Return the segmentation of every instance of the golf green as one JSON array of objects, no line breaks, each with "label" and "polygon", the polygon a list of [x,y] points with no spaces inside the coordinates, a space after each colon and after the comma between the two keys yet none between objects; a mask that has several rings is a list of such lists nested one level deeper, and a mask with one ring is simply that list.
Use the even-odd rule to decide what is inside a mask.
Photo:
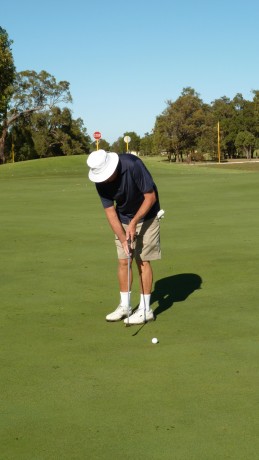
[{"label": "golf green", "polygon": [[[259,447],[258,386],[258,284],[259,262],[258,164],[230,165],[190,165],[170,164],[162,158],[143,158],[159,188],[161,205],[166,213],[161,225],[162,260],[154,262],[154,287],[152,295],[152,306],[157,320],[146,325],[127,328],[121,323],[107,323],[104,316],[118,305],[117,264],[113,236],[107,222],[94,186],[88,179],[84,155],[2,165],[0,169],[1,275],[0,327],[1,337],[1,409],[0,430],[1,460],[102,460],[106,459],[189,460],[257,460]],[[137,306],[139,296],[137,274],[134,267],[133,306]],[[152,337],[158,337],[159,344],[151,344]]]}]

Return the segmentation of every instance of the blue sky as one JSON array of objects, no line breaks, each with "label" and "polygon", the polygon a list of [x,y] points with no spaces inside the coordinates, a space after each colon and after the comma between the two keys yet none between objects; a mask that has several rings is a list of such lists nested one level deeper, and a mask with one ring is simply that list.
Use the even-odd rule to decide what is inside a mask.
[{"label": "blue sky", "polygon": [[197,91],[205,103],[224,96],[232,98],[239,92],[247,99],[252,99],[251,91],[259,88],[259,4],[258,0],[179,1],[173,0],[133,0],[126,2],[115,0],[75,0],[69,3],[59,0],[45,0],[41,2],[14,0],[1,4],[1,25],[13,41],[12,50],[17,71],[26,70],[47,71],[58,80],[68,80],[73,99],[72,110],[74,118],[82,118],[91,138],[94,131],[101,131],[103,138],[112,143],[127,131],[134,131],[141,136],[153,129],[156,117],[165,109],[167,100],[174,100],[179,97],[183,88],[189,86]]}]

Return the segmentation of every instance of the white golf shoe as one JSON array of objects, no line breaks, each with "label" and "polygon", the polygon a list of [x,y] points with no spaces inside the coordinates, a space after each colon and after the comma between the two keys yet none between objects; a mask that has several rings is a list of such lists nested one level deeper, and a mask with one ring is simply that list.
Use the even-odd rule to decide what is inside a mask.
[{"label": "white golf shoe", "polygon": [[154,319],[154,315],[152,310],[146,311],[143,309],[138,309],[128,318],[124,319],[124,323],[126,324],[133,325],[143,324],[147,322],[155,320]]},{"label": "white golf shoe", "polygon": [[[106,316],[106,321],[109,321],[113,322],[122,320],[124,318],[128,317],[128,307],[126,306],[122,306],[120,303],[119,306],[111,313]],[[129,308],[129,315],[133,314],[132,313],[132,310],[130,306]]]}]

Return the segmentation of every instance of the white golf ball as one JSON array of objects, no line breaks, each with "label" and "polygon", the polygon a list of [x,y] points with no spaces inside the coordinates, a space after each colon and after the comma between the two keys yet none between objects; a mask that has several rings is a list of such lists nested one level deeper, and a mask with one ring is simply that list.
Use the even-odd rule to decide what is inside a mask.
[{"label": "white golf ball", "polygon": [[152,338],[152,342],[153,344],[157,344],[158,343],[158,339],[156,338]]}]

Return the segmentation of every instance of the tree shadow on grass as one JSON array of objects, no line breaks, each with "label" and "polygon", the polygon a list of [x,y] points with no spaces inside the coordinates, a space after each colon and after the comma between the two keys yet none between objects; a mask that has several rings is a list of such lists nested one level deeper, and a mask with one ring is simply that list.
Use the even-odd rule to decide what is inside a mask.
[{"label": "tree shadow on grass", "polygon": [[151,295],[151,305],[156,302],[158,302],[158,307],[154,311],[155,316],[157,316],[173,306],[174,302],[181,302],[187,299],[189,295],[193,293],[196,289],[201,289],[202,279],[199,275],[191,273],[184,273],[182,274],[178,274],[166,277],[156,281],[154,287],[154,289]]}]

